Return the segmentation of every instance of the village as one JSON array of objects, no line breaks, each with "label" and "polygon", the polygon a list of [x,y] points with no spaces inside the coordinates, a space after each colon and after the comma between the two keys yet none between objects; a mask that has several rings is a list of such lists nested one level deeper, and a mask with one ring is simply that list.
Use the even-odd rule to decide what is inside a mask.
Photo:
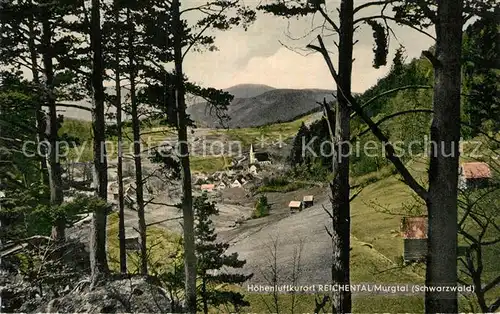
[{"label": "village", "polygon": [[[269,216],[259,219],[252,219],[255,208],[255,203],[258,198],[258,189],[263,183],[265,179],[282,173],[284,166],[281,162],[272,158],[269,151],[255,149],[251,144],[247,152],[239,158],[235,159],[228,168],[210,173],[200,172],[193,172],[192,176],[193,188],[193,195],[198,196],[205,192],[210,200],[216,202],[221,214],[214,218],[215,225],[219,232],[219,238],[231,241],[235,241],[248,230],[258,230],[259,226],[271,224],[314,205],[315,195],[319,195],[321,200],[325,200],[324,189],[320,186],[304,191],[298,191],[294,193],[266,193],[270,201],[271,210]],[[158,177],[162,174],[155,174],[155,166],[143,165],[143,171],[148,178],[145,183],[144,197],[147,226],[157,225],[175,232],[181,233],[179,209],[174,206],[180,202],[181,191],[179,181],[164,182]],[[135,250],[139,248],[139,235],[137,230],[136,193],[133,166],[125,164],[124,169],[123,183],[126,224],[126,241],[128,249]],[[92,174],[92,167],[90,163],[74,163],[65,165],[64,177],[68,190],[68,199],[72,199],[75,192],[91,195],[93,187]],[[115,165],[109,165],[108,200],[114,212],[118,211],[119,193]],[[90,215],[82,215],[82,222],[90,219]]]},{"label": "village", "polygon": [[[293,193],[267,193],[271,200],[272,210],[269,217],[250,222],[258,195],[258,188],[263,184],[264,178],[278,175],[284,171],[284,165],[272,159],[270,151],[257,150],[252,143],[247,152],[231,162],[227,169],[215,171],[211,173],[197,172],[192,173],[193,195],[198,196],[204,193],[221,208],[222,216],[215,218],[216,225],[220,232],[221,238],[236,241],[245,230],[277,222],[293,214],[313,206],[318,199],[323,205],[328,199],[324,186]],[[148,225],[161,225],[171,230],[182,232],[178,225],[179,214],[173,205],[180,200],[181,191],[176,181],[166,184],[154,176],[150,176],[145,186],[146,215],[149,214]],[[402,258],[405,263],[409,263],[422,261],[427,253],[427,215],[402,217],[399,228],[403,244]],[[458,186],[463,192],[487,187],[492,178],[492,171],[486,162],[461,162],[459,170]],[[129,249],[134,250],[138,248],[139,238],[135,225],[136,221],[135,213],[136,194],[132,169],[123,179],[124,191],[124,200],[127,210],[127,221],[126,236]],[[92,184],[92,173],[90,164],[80,163],[66,167],[65,177],[72,187],[81,191],[82,187],[89,186],[86,193],[91,194]],[[108,182],[108,199],[116,212],[118,201],[118,184],[112,167],[110,167],[110,178],[115,180]]]}]

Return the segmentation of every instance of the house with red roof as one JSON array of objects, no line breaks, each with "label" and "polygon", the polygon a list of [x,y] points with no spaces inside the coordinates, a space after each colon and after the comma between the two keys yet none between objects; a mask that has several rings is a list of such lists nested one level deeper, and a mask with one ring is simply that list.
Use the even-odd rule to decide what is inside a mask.
[{"label": "house with red roof", "polygon": [[462,163],[459,170],[459,180],[458,185],[460,189],[471,189],[484,187],[488,184],[492,177],[492,172],[488,164],[484,162],[468,162],[466,163]]}]

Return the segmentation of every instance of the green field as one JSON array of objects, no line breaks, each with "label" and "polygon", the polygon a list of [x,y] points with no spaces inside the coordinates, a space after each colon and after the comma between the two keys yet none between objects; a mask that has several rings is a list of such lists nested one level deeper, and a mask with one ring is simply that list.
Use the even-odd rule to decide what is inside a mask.
[{"label": "green field", "polygon": [[[210,131],[210,135],[212,135],[224,137],[231,141],[239,141],[243,147],[248,147],[251,143],[255,143],[262,138],[268,143],[288,140],[294,136],[302,123],[308,120],[312,116],[308,115],[294,121],[252,128],[230,129],[226,130],[224,129]],[[80,145],[69,150],[67,156],[67,160],[77,160],[83,162],[92,160],[93,153],[92,126],[91,122],[73,119],[65,119],[59,132],[61,136],[64,134],[80,139]],[[165,141],[166,137],[174,135],[174,131],[170,128],[162,126],[146,126],[141,132],[141,137],[143,144],[142,150],[154,147]],[[193,156],[192,161],[193,171],[212,172],[225,169],[224,161],[222,157],[207,156]],[[133,155],[132,132],[130,128],[124,128],[123,133],[123,144],[122,148],[125,155]],[[107,138],[107,152],[109,160],[117,158],[117,141],[116,137]],[[230,158],[226,158],[228,163],[230,164]]]},{"label": "green field", "polygon": [[195,172],[212,173],[216,171],[224,170],[228,168],[231,164],[232,157],[225,157],[219,156],[221,157],[208,156],[202,157],[204,156],[191,156],[190,159],[191,170]]},{"label": "green field", "polygon": [[253,143],[259,142],[263,138],[267,143],[279,141],[285,141],[295,136],[301,124],[309,120],[312,115],[308,115],[293,121],[263,126],[262,127],[244,128],[213,130],[211,135],[225,135],[232,141],[237,141],[241,142],[242,146],[246,147]]}]

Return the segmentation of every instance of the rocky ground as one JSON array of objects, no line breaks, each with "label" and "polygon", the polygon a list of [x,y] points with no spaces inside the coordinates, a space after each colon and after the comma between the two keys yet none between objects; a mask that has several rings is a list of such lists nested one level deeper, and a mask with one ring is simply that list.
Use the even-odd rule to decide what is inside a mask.
[{"label": "rocky ground", "polygon": [[36,312],[49,313],[59,312],[68,313],[162,313],[175,311],[165,291],[144,279],[138,277],[136,278],[109,280],[100,283],[91,290],[89,289],[88,282],[84,280],[71,291],[63,297],[55,298],[46,303],[42,303],[38,308]]}]

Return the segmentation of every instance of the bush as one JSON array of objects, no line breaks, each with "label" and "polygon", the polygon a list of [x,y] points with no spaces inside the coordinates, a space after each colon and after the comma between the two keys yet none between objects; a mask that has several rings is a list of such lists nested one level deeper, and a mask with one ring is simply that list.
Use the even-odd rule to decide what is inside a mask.
[{"label": "bush", "polygon": [[252,216],[252,218],[257,218],[264,217],[268,215],[269,215],[270,207],[267,197],[265,195],[261,195],[256,204],[255,210]]}]

